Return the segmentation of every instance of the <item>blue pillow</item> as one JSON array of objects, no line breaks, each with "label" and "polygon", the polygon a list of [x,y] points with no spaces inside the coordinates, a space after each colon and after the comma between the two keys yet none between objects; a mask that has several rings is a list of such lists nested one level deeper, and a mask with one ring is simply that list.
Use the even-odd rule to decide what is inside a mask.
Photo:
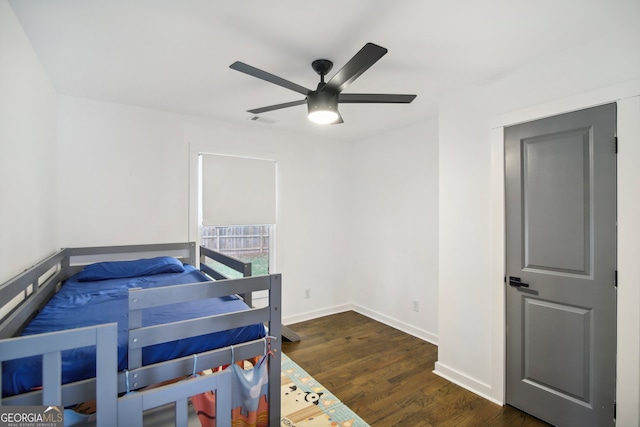
[{"label": "blue pillow", "polygon": [[82,271],[77,274],[76,279],[81,282],[88,281],[94,281],[123,278],[127,278],[166,273],[179,273],[185,271],[184,267],[180,261],[175,258],[167,256],[129,261],[101,262],[85,266]]}]

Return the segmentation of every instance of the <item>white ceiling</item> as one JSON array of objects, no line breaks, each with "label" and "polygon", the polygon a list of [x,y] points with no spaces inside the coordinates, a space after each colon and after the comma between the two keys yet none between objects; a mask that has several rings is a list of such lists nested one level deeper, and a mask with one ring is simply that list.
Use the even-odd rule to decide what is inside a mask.
[{"label": "white ceiling", "polygon": [[[203,116],[253,126],[312,133],[342,140],[356,140],[416,123],[435,115],[440,97],[461,86],[491,83],[513,70],[539,58],[640,22],[640,0],[326,0],[319,2],[296,0],[259,1],[255,0],[216,1],[210,0],[14,0],[9,1],[58,93]],[[228,68],[236,59],[314,90],[319,78],[309,66],[314,59],[325,58],[335,62],[329,79],[368,41],[389,49],[386,55],[348,87],[345,92],[418,94],[413,104],[340,104],[344,124],[321,127],[307,121],[305,105],[262,114],[271,124],[250,121],[247,109],[303,99],[299,94]]]}]

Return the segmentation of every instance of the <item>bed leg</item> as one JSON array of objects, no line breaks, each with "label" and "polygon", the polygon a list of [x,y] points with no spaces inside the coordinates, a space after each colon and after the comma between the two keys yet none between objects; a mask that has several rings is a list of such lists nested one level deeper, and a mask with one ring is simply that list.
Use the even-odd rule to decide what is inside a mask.
[{"label": "bed leg", "polygon": [[126,396],[120,399],[118,405],[118,426],[137,427],[143,427],[143,403],[142,398],[138,396],[134,397],[129,396],[129,397]]},{"label": "bed leg", "polygon": [[269,296],[270,317],[269,328],[269,333],[277,338],[272,343],[272,350],[275,356],[270,359],[268,367],[269,385],[268,393],[270,426],[279,426],[281,414],[281,339],[282,335],[281,300],[281,275],[277,274],[271,276],[271,282]]},{"label": "bed leg", "polygon": [[300,336],[295,332],[286,326],[282,324],[282,337],[287,340],[291,342],[296,342],[300,341]]}]

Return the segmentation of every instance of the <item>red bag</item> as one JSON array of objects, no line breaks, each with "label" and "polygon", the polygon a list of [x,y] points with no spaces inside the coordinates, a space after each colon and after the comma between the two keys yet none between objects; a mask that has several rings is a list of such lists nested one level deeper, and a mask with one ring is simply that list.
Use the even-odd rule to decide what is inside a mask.
[{"label": "red bag", "polygon": [[191,397],[191,400],[199,420],[202,427],[216,427],[215,407],[216,401],[216,396],[212,391],[208,391]]}]

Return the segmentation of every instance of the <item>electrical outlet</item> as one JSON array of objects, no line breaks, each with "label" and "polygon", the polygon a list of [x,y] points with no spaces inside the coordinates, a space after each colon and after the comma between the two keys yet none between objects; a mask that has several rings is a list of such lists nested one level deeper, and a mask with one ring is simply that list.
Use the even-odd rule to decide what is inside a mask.
[{"label": "electrical outlet", "polygon": [[306,289],[305,292],[305,298],[307,299],[311,297],[311,291],[310,289]]},{"label": "electrical outlet", "polygon": [[418,312],[419,312],[419,302],[417,300],[413,300],[412,303],[413,311]]}]

